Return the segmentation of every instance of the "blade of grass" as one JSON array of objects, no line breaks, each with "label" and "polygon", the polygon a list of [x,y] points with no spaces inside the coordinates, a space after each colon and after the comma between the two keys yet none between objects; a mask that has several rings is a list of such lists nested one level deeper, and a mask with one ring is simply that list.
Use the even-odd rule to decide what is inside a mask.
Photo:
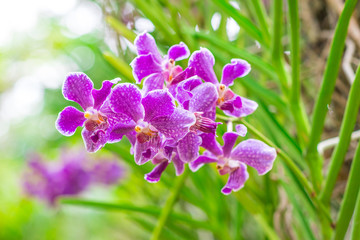
[{"label": "blade of grass", "polygon": [[176,180],[175,186],[173,187],[172,191],[165,204],[162,210],[157,223],[152,233],[151,240],[155,240],[159,239],[162,231],[170,214],[173,209],[173,207],[178,197],[180,190],[184,184],[186,178],[189,170],[186,168],[183,174],[179,177]]},{"label": "blade of grass", "polygon": [[245,50],[237,48],[236,46],[226,41],[220,39],[209,34],[204,33],[200,32],[192,32],[195,37],[206,41],[214,46],[215,46],[222,50],[231,54],[234,56],[242,58],[246,60],[256,68],[261,71],[265,74],[272,79],[277,80],[277,76],[275,73],[275,69],[269,64],[265,62],[259,57],[250,53]]},{"label": "blade of grass", "polygon": [[312,123],[309,141],[305,158],[308,164],[314,185],[321,186],[321,178],[322,162],[317,151],[317,146],[320,140],[323,131],[325,119],[328,110],[327,105],[330,103],[332,94],[334,89],[340,65],[349,23],[352,13],[356,7],[357,0],[347,0],[344,7],[337,24],[328,59],[326,65],[320,92],[315,103],[315,107],[313,111]]},{"label": "blade of grass", "polygon": [[358,193],[357,201],[355,209],[355,213],[354,213],[352,229],[351,236],[351,240],[356,240],[360,239],[360,196]]},{"label": "blade of grass", "polygon": [[126,78],[128,82],[135,82],[135,80],[132,73],[132,70],[128,63],[127,63],[123,60],[119,58],[112,53],[108,51],[103,52],[103,56],[108,63],[109,63],[117,70]]},{"label": "blade of grass", "polygon": [[336,226],[333,239],[336,240],[340,240],[344,239],[351,219],[354,212],[356,201],[358,194],[360,186],[359,176],[360,168],[360,142],[359,142],[353,159],[349,176],[348,181],[345,192],[337,219]]},{"label": "blade of grass", "polygon": [[[157,217],[160,215],[162,209],[155,206],[135,206],[131,204],[123,203],[109,203],[89,200],[74,198],[62,198],[60,201],[61,204],[81,206],[86,207],[90,207],[104,210],[115,211],[134,212],[141,213]],[[212,227],[206,222],[202,222],[194,219],[187,215],[173,212],[169,215],[169,219],[179,221],[194,227],[208,230],[212,230]]]},{"label": "blade of grass", "polygon": [[213,0],[214,3],[219,7],[227,14],[233,18],[239,25],[241,27],[246,31],[249,35],[260,43],[266,45],[264,46],[268,46],[268,44],[262,34],[260,30],[253,24],[251,20],[250,20],[239,12],[239,11],[230,4],[228,2],[221,0]]},{"label": "blade of grass", "polygon": [[359,92],[360,86],[360,66],[359,66],[356,73],[355,79],[351,87],[348,99],[346,106],[344,115],[340,130],[339,141],[338,145],[336,146],[331,158],[330,162],[329,169],[323,190],[320,195],[321,199],[325,204],[329,203],[333,189],[335,185],[336,181],[338,175],[345,157],[351,138],[351,134],[354,129],[360,105],[360,96]]},{"label": "blade of grass", "polygon": [[118,33],[122,36],[124,37],[131,42],[135,42],[134,41],[136,37],[136,34],[125,26],[124,24],[112,16],[107,16],[106,18],[106,22]]},{"label": "blade of grass", "polygon": [[290,46],[291,62],[291,72],[292,80],[290,98],[291,110],[293,114],[295,120],[297,132],[300,141],[304,144],[308,142],[308,137],[310,129],[309,124],[308,118],[307,118],[304,106],[302,105],[301,96],[300,70],[300,62],[301,58],[300,53],[300,23],[298,5],[298,0],[288,0],[288,4],[290,24],[290,32],[291,42]]}]

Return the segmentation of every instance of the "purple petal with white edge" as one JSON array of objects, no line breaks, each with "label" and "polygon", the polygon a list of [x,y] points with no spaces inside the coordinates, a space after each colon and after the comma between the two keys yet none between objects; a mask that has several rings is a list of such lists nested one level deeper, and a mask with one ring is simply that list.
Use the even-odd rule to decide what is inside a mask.
[{"label": "purple petal with white edge", "polygon": [[155,90],[153,91],[148,93],[141,101],[144,108],[145,114],[144,121],[149,122],[150,122],[155,118],[163,116],[167,116],[172,114],[175,108],[175,104],[172,97],[168,91],[166,90]]},{"label": "purple petal with white edge", "polygon": [[196,134],[192,132],[189,132],[186,136],[178,141],[178,145],[177,148],[179,157],[184,163],[188,163],[191,162],[196,159],[199,155],[199,148],[202,142],[202,139]]},{"label": "purple petal with white edge", "polygon": [[111,81],[109,81],[107,80],[102,83],[102,88],[98,90],[97,89],[93,89],[92,91],[92,95],[94,100],[94,109],[100,109],[100,107],[101,107],[108,96],[110,94],[112,86],[117,83],[120,79],[115,79]]},{"label": "purple petal with white edge", "polygon": [[206,82],[202,84],[201,84],[195,88],[191,91],[193,95],[189,103],[189,111],[194,112],[206,112],[212,109],[213,109],[214,106],[218,98],[218,94],[215,85],[211,83]]},{"label": "purple petal with white edge", "polygon": [[232,59],[230,64],[225,65],[223,69],[222,78],[221,83],[227,86],[229,86],[233,85],[233,81],[237,78],[240,78],[245,76],[250,72],[251,68],[250,64],[246,61],[241,59]]},{"label": "purple petal with white edge", "polygon": [[200,156],[195,160],[189,163],[189,167],[191,171],[195,172],[201,167],[205,164],[209,163],[213,163],[219,161],[215,158],[214,158],[202,155],[203,156]]},{"label": "purple petal with white edge", "polygon": [[67,77],[65,81],[62,89],[64,97],[68,100],[76,102],[85,110],[94,104],[94,101],[92,97],[91,92],[93,89],[93,83],[87,75],[83,73],[70,73]]},{"label": "purple petal with white edge", "polygon": [[144,80],[143,87],[142,92],[143,90],[143,95],[146,96],[148,92],[158,89],[163,89],[164,87],[164,81],[166,80],[163,74],[164,73],[155,73],[151,75]]},{"label": "purple petal with white edge", "polygon": [[163,161],[163,162],[155,166],[153,170],[149,173],[145,174],[145,180],[146,180],[151,183],[155,183],[159,181],[162,174],[167,167],[169,163],[169,161]]},{"label": "purple petal with white edge", "polygon": [[146,55],[150,53],[153,55],[155,60],[159,63],[163,62],[162,61],[162,58],[159,52],[154,38],[149,34],[145,32],[143,33],[138,35],[135,39],[134,44],[136,48],[138,55]]},{"label": "purple petal with white edge", "polygon": [[210,133],[204,133],[199,136],[202,138],[202,142],[201,146],[208,150],[209,151],[216,156],[224,155],[222,149],[220,145],[216,140],[216,136],[214,134]]},{"label": "purple petal with white edge", "polygon": [[135,129],[136,123],[132,120],[128,121],[126,121],[120,122],[113,126],[110,131],[109,136],[108,142],[111,143],[117,142],[121,140],[123,136],[129,133]]},{"label": "purple petal with white edge", "polygon": [[275,159],[277,154],[275,149],[267,145],[261,141],[253,139],[250,139],[243,141],[236,146],[233,150],[230,156],[231,159],[237,160],[246,164],[254,168],[258,171],[259,175],[265,174],[272,169],[273,163]]},{"label": "purple petal with white edge", "polygon": [[179,61],[188,58],[190,54],[190,52],[186,44],[182,42],[179,43],[181,44],[173,45],[168,51],[168,57],[169,59],[173,59],[175,61]]},{"label": "purple petal with white edge", "polygon": [[181,82],[177,85],[176,90],[176,96],[177,100],[181,103],[183,103],[188,100],[190,100],[193,95],[194,94],[190,91],[192,90],[201,84],[202,84],[202,80],[198,77],[196,76],[194,76]]},{"label": "purple petal with white edge", "polygon": [[223,156],[228,158],[236,141],[239,135],[238,133],[232,132],[226,132],[223,136],[224,144],[222,148],[223,150]]},{"label": "purple petal with white edge", "polygon": [[134,159],[136,164],[141,165],[142,165],[149,161],[157,154],[158,150],[157,146],[156,146],[150,142],[141,143],[138,141],[135,142],[134,151]]},{"label": "purple petal with white edge", "polygon": [[240,163],[240,166],[235,170],[230,173],[229,176],[228,180],[226,184],[222,189],[221,192],[226,195],[228,195],[233,191],[237,191],[241,189],[244,185],[244,184],[247,180],[249,176],[248,171],[247,173],[247,168],[245,164]]},{"label": "purple petal with white edge", "polygon": [[177,176],[181,175],[184,171],[184,162],[180,160],[179,156],[176,152],[176,154],[173,154],[172,161],[173,162],[176,174],[176,176]]},{"label": "purple petal with white edge", "polygon": [[71,106],[67,106],[69,107],[64,108],[64,110],[59,113],[55,125],[57,130],[62,134],[66,136],[70,136],[74,134],[76,130],[77,127],[82,126],[86,119],[84,116],[84,113]]},{"label": "purple petal with white edge", "polygon": [[144,110],[141,101],[142,98],[140,90],[134,85],[129,83],[123,83],[119,84],[115,87],[110,95],[110,106],[113,111],[117,113],[121,113],[125,114],[130,117],[136,122],[140,119],[142,119],[144,115]]},{"label": "purple petal with white edge", "polygon": [[85,127],[82,132],[82,136],[85,144],[85,146],[88,152],[95,152],[102,148],[106,143],[108,139],[105,131],[101,130],[92,131],[88,131]]},{"label": "purple petal with white edge", "polygon": [[247,128],[246,126],[242,124],[239,124],[235,126],[236,131],[241,137],[245,137],[247,133]]},{"label": "purple petal with white edge", "polygon": [[151,123],[156,129],[166,137],[168,138],[172,138],[177,141],[185,136],[189,131],[190,126],[192,126],[196,121],[195,115],[192,113],[186,110],[180,108],[176,108],[173,113],[169,116],[166,116],[158,117],[152,120]]},{"label": "purple petal with white edge", "polygon": [[250,100],[243,97],[241,97],[242,106],[240,108],[236,108],[231,112],[227,110],[224,110],[224,113],[229,116],[239,117],[243,117],[247,116],[251,114],[257,109],[258,105],[255,101]]},{"label": "purple petal with white edge", "polygon": [[213,68],[215,61],[215,60],[212,54],[208,49],[204,48],[200,48],[200,50],[194,52],[191,56],[188,63],[189,67],[193,68],[196,75],[203,79],[204,81],[209,82],[210,82],[216,85],[219,84],[219,83],[215,74]]},{"label": "purple petal with white edge", "polygon": [[140,83],[142,79],[154,73],[161,73],[163,70],[160,64],[154,59],[152,54],[150,53],[146,55],[141,55],[135,58],[130,64],[133,69],[133,75],[136,80],[137,83]]}]

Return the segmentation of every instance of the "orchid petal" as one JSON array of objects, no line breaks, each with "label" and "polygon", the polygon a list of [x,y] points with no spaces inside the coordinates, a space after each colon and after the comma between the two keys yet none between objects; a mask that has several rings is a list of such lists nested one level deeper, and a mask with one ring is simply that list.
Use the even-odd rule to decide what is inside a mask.
[{"label": "orchid petal", "polygon": [[223,150],[223,156],[225,157],[229,157],[230,154],[233,147],[234,146],[237,139],[239,135],[237,133],[233,132],[226,132],[223,136],[224,144],[222,148]]},{"label": "orchid petal", "polygon": [[59,113],[55,125],[57,130],[62,134],[66,136],[70,136],[74,134],[76,130],[76,128],[83,125],[86,119],[84,116],[84,113],[71,106],[67,106],[69,107],[64,108],[64,110]]},{"label": "orchid petal", "polygon": [[88,131],[85,127],[82,131],[82,135],[85,145],[86,148],[88,152],[95,152],[102,148],[106,143],[108,138],[107,137],[106,132],[102,130],[92,131]]},{"label": "orchid petal", "polygon": [[169,59],[173,59],[175,61],[179,61],[187,58],[190,56],[190,52],[186,44],[182,42],[179,44],[171,46],[168,52],[168,57]]},{"label": "orchid petal", "polygon": [[230,156],[231,159],[237,160],[255,168],[258,171],[259,175],[265,174],[272,169],[273,163],[275,159],[277,154],[275,149],[267,145],[261,141],[253,139],[249,139],[239,143],[233,150]]},{"label": "orchid petal", "polygon": [[143,33],[138,35],[135,39],[134,44],[136,48],[138,55],[146,55],[150,53],[152,54],[155,60],[159,63],[163,62],[162,61],[162,58],[159,52],[154,38],[149,34],[145,32]]},{"label": "orchid petal", "polygon": [[153,170],[149,173],[145,174],[145,180],[146,180],[151,183],[155,183],[159,181],[162,174],[165,170],[167,167],[169,163],[169,161],[163,161],[163,162],[155,166]]},{"label": "orchid petal", "polygon": [[209,151],[216,156],[224,155],[223,154],[223,153],[219,143],[218,143],[215,138],[217,137],[213,134],[211,133],[204,133],[199,136],[202,138],[202,142],[201,146],[208,150]]},{"label": "orchid petal", "polygon": [[247,75],[250,72],[251,68],[250,64],[246,61],[241,59],[232,59],[230,64],[228,64],[224,66],[222,76],[221,83],[227,86],[229,86],[233,85],[233,83],[234,79],[243,77]]},{"label": "orchid petal", "polygon": [[166,90],[155,90],[153,91],[148,93],[142,100],[142,104],[144,108],[145,114],[144,121],[149,122],[150,122],[155,118],[163,116],[168,116],[172,114],[175,108],[175,104],[172,97],[168,91]]},{"label": "orchid petal", "polygon": [[215,158],[210,157],[202,155],[203,156],[200,156],[195,160],[189,163],[189,167],[191,171],[195,172],[201,167],[205,164],[210,163],[217,162],[217,159]]},{"label": "orchid petal", "polygon": [[196,121],[195,115],[192,113],[186,110],[177,107],[171,115],[158,117],[152,120],[151,124],[161,133],[165,135],[166,137],[171,138],[172,138],[177,141],[182,138],[188,133],[190,126],[192,126]]},{"label": "orchid petal", "polygon": [[189,132],[185,137],[178,141],[178,145],[177,148],[179,157],[184,163],[188,163],[193,161],[194,160],[199,156],[199,146],[201,145],[202,139],[196,134],[192,132]]},{"label": "orchid petal", "polygon": [[221,191],[223,194],[228,195],[233,191],[237,191],[241,189],[243,187],[249,176],[246,165],[241,163],[240,166],[230,173],[228,180],[226,184]]},{"label": "orchid petal", "polygon": [[185,167],[184,169],[184,162],[180,159],[178,154],[177,153],[173,155],[172,160],[172,161],[174,165],[175,171],[177,176],[181,175],[184,171]]},{"label": "orchid petal", "polygon": [[145,79],[143,85],[143,89],[142,89],[144,96],[145,96],[151,91],[158,89],[162,89],[164,88],[164,84],[165,78],[163,74],[164,73],[156,73],[152,74]]},{"label": "orchid petal", "polygon": [[224,113],[229,116],[238,117],[243,117],[247,116],[251,114],[257,109],[258,105],[255,101],[250,100],[243,97],[241,97],[241,107],[237,108],[236,105],[233,111],[224,110]]},{"label": "orchid petal", "polygon": [[215,86],[211,83],[206,82],[206,83],[201,84],[195,88],[191,91],[193,95],[189,103],[189,111],[194,112],[206,112],[212,109],[213,109],[214,106],[218,97],[218,94]]},{"label": "orchid petal", "polygon": [[144,115],[144,110],[141,104],[141,100],[142,98],[140,90],[132,84],[128,83],[119,84],[115,87],[110,95],[110,106],[113,111],[117,113],[121,113],[125,114],[130,117],[136,122],[140,119],[142,119]]},{"label": "orchid petal", "polygon": [[94,109],[100,109],[100,107],[101,107],[108,96],[110,94],[112,86],[117,83],[117,79],[114,80],[116,81],[104,81],[102,84],[102,88],[98,90],[97,89],[93,89],[92,91],[92,95],[94,100]]},{"label": "orchid petal", "polygon": [[93,83],[87,75],[83,73],[70,73],[67,77],[65,81],[62,89],[64,97],[68,100],[76,102],[84,109],[84,112],[88,107],[93,106],[94,102],[94,101],[91,95],[91,91],[93,90]]},{"label": "orchid petal", "polygon": [[163,70],[160,64],[156,61],[151,53],[150,53],[146,55],[141,55],[135,58],[130,64],[133,69],[133,75],[136,80],[137,83],[141,83],[141,80],[146,77],[154,73],[161,73]]},{"label": "orchid petal", "polygon": [[219,84],[213,68],[215,61],[214,57],[210,51],[208,49],[204,48],[200,48],[200,50],[194,52],[191,56],[188,63],[189,67],[193,68],[195,72],[195,74],[207,82],[210,82],[216,85]]},{"label": "orchid petal", "polygon": [[247,127],[245,125],[241,124],[237,124],[235,127],[236,131],[241,137],[245,137],[247,133]]}]

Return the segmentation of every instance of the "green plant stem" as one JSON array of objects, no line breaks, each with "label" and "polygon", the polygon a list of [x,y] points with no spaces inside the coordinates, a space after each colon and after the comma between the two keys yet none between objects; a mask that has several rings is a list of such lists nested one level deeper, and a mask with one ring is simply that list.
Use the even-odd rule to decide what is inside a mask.
[{"label": "green plant stem", "polygon": [[273,3],[273,11],[272,40],[272,44],[271,48],[272,52],[272,59],[274,67],[278,75],[280,82],[282,91],[285,96],[289,95],[288,94],[288,78],[287,78],[283,63],[283,56],[282,41],[281,43],[282,38],[283,12],[283,1],[281,0],[274,0]]},{"label": "green plant stem", "polygon": [[259,57],[248,52],[246,50],[240,49],[234,45],[226,41],[220,39],[209,34],[208,34],[201,32],[193,32],[194,37],[204,40],[208,42],[212,45],[222,50],[238,57],[242,58],[246,60],[255,67],[271,78],[277,80],[277,76],[275,73],[275,69],[271,65],[264,61]]},{"label": "green plant stem", "polygon": [[360,239],[360,195],[358,194],[355,210],[355,213],[353,218],[353,222],[351,236],[351,240],[356,240]]},{"label": "green plant stem", "polygon": [[232,5],[225,1],[221,0],[211,0],[227,14],[233,18],[239,25],[241,27],[246,31],[249,35],[260,43],[265,45],[266,46],[268,45],[264,38],[263,37],[261,32],[252,22],[252,21],[243,15],[235,8]]},{"label": "green plant stem", "polygon": [[136,37],[136,34],[125,26],[124,24],[112,16],[107,16],[106,18],[106,22],[118,33],[122,36],[124,37],[131,42],[135,42],[134,41]]},{"label": "green plant stem", "polygon": [[265,39],[265,41],[269,41],[270,37],[268,26],[267,21],[268,23],[268,17],[266,13],[266,11],[263,4],[260,0],[253,0],[249,2],[253,5],[255,12],[256,16],[258,20]]},{"label": "green plant stem", "polygon": [[322,161],[317,151],[317,146],[320,140],[323,131],[325,119],[328,110],[327,105],[330,103],[332,94],[335,86],[336,79],[338,75],[339,68],[343,51],[349,23],[352,13],[358,0],[347,0],[344,7],[337,24],[333,40],[331,46],[328,60],[326,65],[323,79],[319,94],[315,103],[315,107],[313,113],[312,123],[308,146],[307,147],[307,152],[305,158],[309,166],[314,185],[320,186],[320,182],[316,181],[317,176],[321,176],[322,165]]},{"label": "green plant stem", "polygon": [[351,134],[354,129],[360,105],[360,96],[359,92],[360,86],[360,66],[359,66],[356,73],[355,79],[351,87],[348,99],[346,106],[344,115],[340,130],[339,141],[338,145],[335,148],[330,161],[330,165],[325,184],[324,188],[320,196],[321,200],[326,204],[329,203],[334,186],[336,182],[337,177],[340,170],[351,139]]},{"label": "green plant stem", "polygon": [[177,199],[178,196],[188,174],[188,169],[186,168],[183,174],[178,178],[177,179],[175,185],[172,190],[172,191],[165,204],[163,210],[162,210],[159,218],[151,237],[151,240],[158,240],[169,216]]},{"label": "green plant stem", "polygon": [[222,120],[229,121],[238,122],[243,124],[247,127],[248,131],[260,139],[269,146],[273,147],[277,150],[278,156],[282,159],[285,164],[295,176],[302,185],[307,193],[310,197],[321,213],[325,218],[328,223],[328,225],[332,225],[332,220],[329,213],[322,203],[318,198],[314,190],[311,185],[301,171],[288,155],[283,151],[279,148],[270,140],[261,133],[253,126],[247,122],[240,118],[228,117],[220,115],[216,115],[217,118]]},{"label": "green plant stem", "polygon": [[304,106],[302,105],[301,96],[300,70],[300,62],[301,58],[300,53],[300,23],[298,5],[298,0],[288,0],[288,4],[290,24],[291,47],[290,51],[291,55],[291,72],[292,80],[291,85],[290,100],[290,104],[291,110],[295,120],[297,132],[300,141],[304,144],[308,142],[308,137],[310,129],[309,124],[308,118],[307,118]]},{"label": "green plant stem", "polygon": [[336,222],[336,226],[333,240],[340,240],[344,239],[352,216],[355,208],[356,200],[359,194],[358,194],[360,186],[359,176],[360,170],[360,142],[359,142],[353,159],[349,176],[348,181],[343,200],[342,201],[338,217]]},{"label": "green plant stem", "polygon": [[132,70],[128,63],[127,63],[122,59],[116,56],[112,53],[108,51],[105,51],[103,54],[104,59],[114,67],[120,74],[126,78],[128,82],[135,82],[135,80],[132,73]]}]

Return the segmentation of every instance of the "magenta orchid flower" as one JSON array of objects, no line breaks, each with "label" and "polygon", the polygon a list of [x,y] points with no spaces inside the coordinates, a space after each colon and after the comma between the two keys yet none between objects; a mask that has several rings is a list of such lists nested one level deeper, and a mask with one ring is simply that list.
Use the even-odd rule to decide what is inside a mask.
[{"label": "magenta orchid flower", "polygon": [[133,74],[138,84],[144,79],[145,79],[143,86],[143,91],[145,95],[149,92],[156,89],[163,89],[165,83],[169,85],[177,75],[182,72],[182,68],[174,63],[178,61],[188,58],[190,54],[188,47],[182,42],[169,48],[168,52],[166,56],[162,56],[159,52],[155,41],[153,37],[149,34],[145,32],[137,36],[134,42],[138,55],[133,61],[131,65],[133,69]]},{"label": "magenta orchid flower", "polygon": [[82,133],[82,135],[87,151],[91,152],[95,152],[104,146],[108,142],[116,142],[120,140],[122,136],[119,136],[111,131],[117,124],[128,120],[126,116],[114,113],[109,107],[107,99],[111,91],[112,86],[118,81],[117,79],[110,81],[104,81],[101,89],[97,90],[93,88],[93,82],[83,73],[70,73],[66,79],[63,86],[63,95],[67,100],[77,102],[82,108],[84,112],[77,110],[75,107],[69,106],[59,113],[58,117],[55,124],[58,131],[65,136],[69,136],[73,135],[78,127],[84,126]]},{"label": "magenta orchid flower", "polygon": [[208,49],[204,48],[200,48],[200,50],[194,52],[190,57],[188,66],[194,74],[202,78],[205,82],[209,82],[214,84],[217,88],[218,94],[217,106],[224,111],[225,114],[229,116],[239,117],[243,117],[248,115],[254,112],[259,105],[255,102],[245,98],[237,95],[229,88],[233,83],[236,78],[240,78],[246,76],[250,72],[251,68],[250,64],[244,60],[240,59],[232,59],[230,64],[225,65],[223,69],[222,77],[220,83],[218,81],[213,68],[215,61],[214,57]]},{"label": "magenta orchid flower", "polygon": [[272,169],[273,163],[277,155],[275,148],[270,147],[261,141],[253,139],[245,140],[241,142],[234,148],[233,148],[239,135],[243,137],[246,132],[242,126],[236,126],[238,132],[228,132],[223,135],[224,145],[221,147],[213,134],[202,134],[202,145],[206,150],[202,156],[198,157],[195,161],[189,163],[189,166],[192,171],[197,171],[202,166],[207,163],[217,163],[217,168],[221,175],[229,174],[228,181],[221,191],[227,195],[233,191],[237,191],[242,188],[249,176],[247,172],[247,165],[256,169],[259,175],[265,174]]},{"label": "magenta orchid flower", "polygon": [[149,92],[143,99],[140,90],[134,85],[126,83],[118,84],[113,90],[109,99],[111,109],[116,113],[126,116],[130,120],[116,126],[113,131],[119,134],[124,134],[136,131],[136,137],[134,145],[134,155],[136,164],[143,164],[153,158],[158,152],[162,145],[163,138],[175,141],[175,142],[184,137],[188,132],[190,127],[195,124],[196,118],[194,114],[184,109],[176,107],[174,100],[170,93],[166,90],[156,90]]},{"label": "magenta orchid flower", "polygon": [[55,205],[57,199],[61,196],[72,196],[77,195],[87,189],[92,184],[97,184],[99,183],[109,185],[117,183],[123,175],[124,170],[116,161],[104,160],[100,160],[95,164],[90,161],[85,154],[79,153],[81,154],[68,154],[63,156],[60,162],[54,162],[47,164],[37,155],[32,157],[29,162],[29,167],[24,175],[23,182],[23,187],[27,194],[34,196],[46,201],[51,205]]}]

